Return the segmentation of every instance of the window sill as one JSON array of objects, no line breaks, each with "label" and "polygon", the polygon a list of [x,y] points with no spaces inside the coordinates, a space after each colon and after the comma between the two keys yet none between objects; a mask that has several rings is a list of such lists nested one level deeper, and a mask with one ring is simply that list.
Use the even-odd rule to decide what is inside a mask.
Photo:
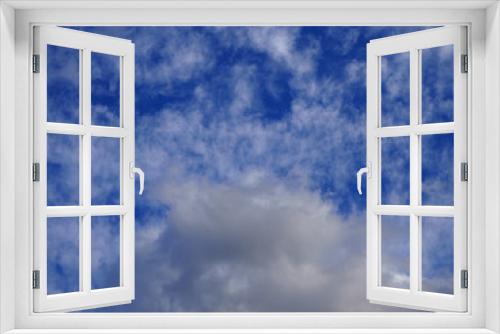
[{"label": "window sill", "polygon": [[482,328],[458,329],[358,329],[353,328],[349,329],[132,329],[125,330],[115,329],[18,329],[9,331],[4,334],[85,334],[307,334],[397,334],[446,334],[450,333],[459,334],[493,334],[496,332]]}]

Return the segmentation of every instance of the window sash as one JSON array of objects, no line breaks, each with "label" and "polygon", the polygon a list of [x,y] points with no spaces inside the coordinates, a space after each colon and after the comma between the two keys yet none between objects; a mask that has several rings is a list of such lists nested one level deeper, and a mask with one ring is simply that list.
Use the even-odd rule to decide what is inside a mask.
[{"label": "window sash", "polygon": [[[467,290],[461,288],[461,270],[467,270],[467,183],[460,180],[460,164],[467,161],[466,121],[467,117],[467,75],[461,72],[461,55],[466,53],[466,27],[444,27],[374,40],[367,46],[367,106],[367,163],[372,167],[371,176],[367,180],[367,296],[370,301],[386,305],[401,306],[424,310],[455,311],[463,312],[467,310]],[[444,45],[454,45],[454,121],[446,123],[420,124],[421,76],[420,50]],[[441,217],[453,217],[454,235],[454,249],[453,295],[441,294],[421,291],[421,218],[426,216]],[[435,206],[421,205],[421,135],[454,133],[454,206]],[[380,88],[381,76],[381,57],[402,52],[410,52],[410,124],[405,126],[381,127],[381,92]],[[397,215],[408,216],[410,236],[409,242],[410,284],[409,290],[381,286],[382,261],[381,256],[382,239],[381,230],[381,215]],[[409,205],[381,205],[381,138],[409,136],[410,144],[410,175],[410,201]]]},{"label": "window sash", "polygon": [[[134,160],[134,62],[133,45],[129,41],[56,27],[35,27],[34,53],[40,54],[40,72],[34,75],[34,161],[40,162],[40,181],[34,183],[34,247],[33,270],[40,270],[40,289],[33,289],[35,312],[68,311],[128,303],[134,298],[134,179],[130,177],[129,166]],[[79,88],[80,92],[79,112],[80,124],[71,124],[47,122],[47,45],[60,46],[79,50],[80,58]],[[47,221],[48,217],[79,217],[79,275],[80,289],[74,292],[48,295],[47,284]],[[69,206],[47,206],[47,134],[59,134],[80,136],[79,178],[79,205]],[[91,122],[91,55],[93,51],[120,57],[120,127],[94,126]],[[120,286],[111,288],[92,290],[91,283],[92,270],[91,255],[91,220],[93,216],[108,216],[120,215],[119,237],[120,243]],[[91,149],[92,141],[96,137],[118,138],[120,142],[120,205],[92,205],[91,200],[92,177],[91,173],[92,163]]]}]

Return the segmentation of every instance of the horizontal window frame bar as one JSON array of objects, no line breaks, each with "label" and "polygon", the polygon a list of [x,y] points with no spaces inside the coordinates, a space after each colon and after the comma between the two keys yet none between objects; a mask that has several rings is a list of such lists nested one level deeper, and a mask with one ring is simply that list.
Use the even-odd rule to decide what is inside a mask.
[{"label": "horizontal window frame bar", "polygon": [[94,137],[126,138],[129,134],[129,131],[124,128],[101,126],[97,126],[93,125],[87,126],[79,124],[70,124],[60,123],[46,122],[46,130],[48,134],[78,135],[76,136],[90,135]]},{"label": "horizontal window frame bar", "polygon": [[447,122],[445,123],[433,123],[429,124],[407,125],[403,126],[381,127],[375,129],[374,135],[379,138],[396,137],[400,137],[414,135],[424,135],[441,134],[445,134],[454,133],[454,122]]},{"label": "horizontal window frame bar", "polygon": [[96,216],[121,216],[129,213],[125,205],[92,205],[90,206],[50,206],[46,207],[46,215],[48,218],[61,217],[82,217],[87,215]]},{"label": "horizontal window frame bar", "polygon": [[456,210],[454,206],[424,206],[420,205],[416,206],[408,205],[376,205],[371,211],[375,214],[381,216],[409,216],[414,215],[422,217],[454,217]]}]

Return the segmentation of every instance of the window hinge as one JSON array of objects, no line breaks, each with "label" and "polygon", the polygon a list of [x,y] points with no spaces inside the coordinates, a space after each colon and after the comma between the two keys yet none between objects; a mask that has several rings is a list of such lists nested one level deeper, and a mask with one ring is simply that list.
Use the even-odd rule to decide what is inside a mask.
[{"label": "window hinge", "polygon": [[34,54],[33,56],[32,63],[33,73],[39,73],[40,71],[40,55]]},{"label": "window hinge", "polygon": [[461,181],[468,181],[468,163],[464,162],[462,163],[461,164]]},{"label": "window hinge", "polygon": [[32,176],[34,182],[36,182],[40,181],[40,164],[38,163],[33,163]]},{"label": "window hinge", "polygon": [[461,55],[461,72],[464,73],[468,73],[468,55],[464,54],[466,55]]},{"label": "window hinge", "polygon": [[38,270],[33,270],[32,277],[32,288],[35,289],[39,289],[40,287],[40,271]]},{"label": "window hinge", "polygon": [[461,273],[461,288],[466,289],[468,288],[468,270],[462,270]]}]

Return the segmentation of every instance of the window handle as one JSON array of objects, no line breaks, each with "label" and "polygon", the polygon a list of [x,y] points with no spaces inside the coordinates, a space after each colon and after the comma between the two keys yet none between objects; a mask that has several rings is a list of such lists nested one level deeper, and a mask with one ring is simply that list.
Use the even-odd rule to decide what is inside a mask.
[{"label": "window handle", "polygon": [[362,168],[358,170],[357,175],[357,190],[360,195],[362,194],[362,184],[361,186],[362,180],[362,175],[365,174],[367,175],[367,179],[368,178],[371,176],[371,172],[370,163],[368,163],[367,166]]},{"label": "window handle", "polygon": [[130,178],[134,179],[136,173],[139,177],[140,190],[139,188],[139,195],[142,195],[144,190],[144,181],[145,175],[142,169],[135,166],[134,162],[130,162]]}]

